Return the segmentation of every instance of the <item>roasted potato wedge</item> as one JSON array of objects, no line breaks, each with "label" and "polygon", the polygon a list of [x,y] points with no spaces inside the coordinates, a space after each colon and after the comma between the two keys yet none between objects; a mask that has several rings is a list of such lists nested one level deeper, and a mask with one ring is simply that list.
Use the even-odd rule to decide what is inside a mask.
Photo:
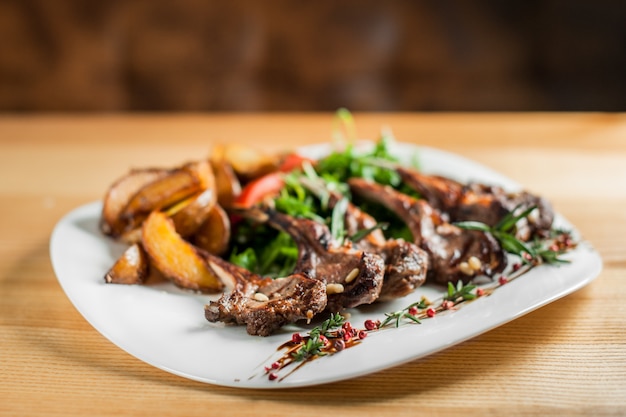
[{"label": "roasted potato wedge", "polygon": [[145,252],[139,244],[133,244],[120,256],[105,276],[105,282],[117,284],[141,284],[145,281],[149,274],[149,263],[148,258]]},{"label": "roasted potato wedge", "polygon": [[193,236],[193,240],[194,244],[210,253],[218,256],[222,255],[228,250],[231,232],[231,227],[229,218],[227,214],[221,206],[215,204],[208,217],[202,224]]},{"label": "roasted potato wedge", "polygon": [[241,185],[231,165],[226,160],[218,158],[211,159],[210,163],[214,173],[216,186],[218,203],[223,207],[230,207],[235,199],[241,192]]},{"label": "roasted potato wedge", "polygon": [[145,219],[145,215],[140,218],[133,219],[133,224],[138,223],[138,224],[135,228],[128,231],[122,233],[118,238],[118,240],[130,245],[137,243],[141,243],[142,233],[141,222]]},{"label": "roasted potato wedge", "polygon": [[270,172],[275,171],[278,167],[279,160],[278,156],[265,153],[253,147],[239,144],[230,144],[218,146],[213,150],[213,154],[218,155],[230,164],[237,175],[245,181],[252,180]]},{"label": "roasted potato wedge", "polygon": [[124,209],[132,197],[141,189],[147,185],[163,178],[168,175],[169,171],[165,169],[137,169],[131,171],[127,174],[115,182],[108,190],[104,198],[100,226],[101,231],[107,235],[118,238],[128,228],[128,222],[121,218],[121,214]]},{"label": "roasted potato wedge", "polygon": [[198,249],[183,239],[175,230],[174,222],[162,212],[153,211],[143,224],[142,235],[142,243],[151,261],[152,266],[156,268],[166,277],[182,288],[212,293],[221,291],[225,286],[215,273],[210,268]]},{"label": "roasted potato wedge", "polygon": [[143,187],[131,198],[121,214],[122,219],[139,219],[153,211],[168,207],[188,197],[205,189],[212,184],[213,180],[211,169],[207,161],[200,161],[187,164],[180,168],[172,170],[168,175]]},{"label": "roasted potato wedge", "polygon": [[196,232],[209,216],[216,204],[217,198],[217,192],[211,187],[188,199],[183,202],[178,204],[166,212],[172,219],[175,225],[176,231],[184,238],[191,236]]}]

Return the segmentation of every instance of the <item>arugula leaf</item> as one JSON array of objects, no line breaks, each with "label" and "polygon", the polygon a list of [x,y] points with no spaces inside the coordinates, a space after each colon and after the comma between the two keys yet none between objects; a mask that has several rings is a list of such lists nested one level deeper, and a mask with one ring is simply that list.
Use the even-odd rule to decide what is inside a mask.
[{"label": "arugula leaf", "polygon": [[398,163],[398,159],[392,155],[389,149],[393,137],[383,134],[370,151],[361,153],[357,153],[352,143],[347,144],[342,151],[336,151],[319,161],[316,166],[317,173],[323,178],[336,182],[345,183],[349,177],[360,177],[394,187],[400,186],[402,182],[399,175],[387,164],[379,163],[385,161],[394,163]]},{"label": "arugula leaf", "polygon": [[286,232],[279,232],[276,238],[268,243],[265,247],[260,250],[259,254],[259,258],[261,262],[259,266],[259,273],[265,276],[280,277],[289,275],[293,270],[297,261],[298,251],[294,241]]},{"label": "arugula leaf", "polygon": [[256,253],[253,248],[249,247],[242,252],[238,254],[235,249],[229,257],[229,261],[234,264],[242,267],[251,271],[257,270],[258,266],[258,262],[257,258]]}]

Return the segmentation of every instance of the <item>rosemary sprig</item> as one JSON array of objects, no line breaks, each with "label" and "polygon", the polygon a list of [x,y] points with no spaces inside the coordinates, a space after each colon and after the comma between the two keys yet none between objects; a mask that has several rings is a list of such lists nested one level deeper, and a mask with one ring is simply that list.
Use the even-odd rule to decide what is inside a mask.
[{"label": "rosemary sprig", "polygon": [[348,206],[348,198],[341,198],[334,206],[331,215],[330,229],[332,237],[335,242],[343,242],[345,235],[345,216]]},{"label": "rosemary sprig", "polygon": [[476,230],[489,233],[497,239],[505,251],[519,256],[524,263],[543,263],[552,264],[565,263],[570,262],[558,257],[567,251],[567,247],[563,247],[559,246],[556,250],[552,245],[548,245],[553,239],[536,240],[531,243],[523,242],[515,236],[515,226],[517,222],[529,216],[531,212],[537,208],[537,206],[532,206],[514,216],[515,209],[509,213],[494,226],[490,226],[484,223],[475,221],[465,221],[454,223],[456,226],[466,230]]},{"label": "rosemary sprig", "polygon": [[387,229],[390,223],[384,222],[380,223],[378,223],[370,228],[362,229],[358,231],[349,237],[349,238],[352,242],[356,243],[363,239],[370,234],[376,230],[379,229],[383,231]]}]

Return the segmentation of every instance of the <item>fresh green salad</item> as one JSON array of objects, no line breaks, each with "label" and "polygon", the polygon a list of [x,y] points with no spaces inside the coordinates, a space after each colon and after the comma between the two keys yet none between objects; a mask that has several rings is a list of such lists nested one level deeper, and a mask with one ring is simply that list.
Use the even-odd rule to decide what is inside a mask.
[{"label": "fresh green salad", "polygon": [[[360,177],[393,187],[413,196],[416,192],[404,186],[399,176],[392,168],[392,164],[398,163],[398,159],[390,152],[390,146],[394,139],[389,132],[384,131],[371,149],[366,151],[358,151],[354,144],[354,124],[351,114],[344,110],[339,110],[336,117],[335,139],[337,144],[335,150],[313,164],[305,162],[302,167],[283,175],[284,185],[273,201],[276,210],[298,218],[307,218],[327,225],[334,240],[341,242],[344,239],[357,240],[364,237],[368,231],[363,231],[356,236],[348,236],[344,224],[344,217],[348,200],[352,202],[365,211],[371,214],[380,222],[376,227],[383,230],[387,237],[402,238],[413,240],[409,230],[394,214],[381,206],[352,199],[346,180],[353,177]],[[293,272],[298,256],[298,251],[294,242],[289,235],[264,224],[256,224],[244,220],[236,225],[231,242],[232,249],[229,258],[231,262],[263,276],[276,277],[285,276]],[[338,203],[329,207],[329,192],[336,192],[345,198]],[[302,184],[303,179],[316,186],[314,191]]]}]

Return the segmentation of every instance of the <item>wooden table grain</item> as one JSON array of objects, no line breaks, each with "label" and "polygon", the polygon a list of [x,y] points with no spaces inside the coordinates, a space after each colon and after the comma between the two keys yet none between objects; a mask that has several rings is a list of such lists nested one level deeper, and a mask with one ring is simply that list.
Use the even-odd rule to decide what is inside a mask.
[{"label": "wooden table grain", "polygon": [[463,154],[509,176],[531,190],[549,198],[559,212],[572,221],[603,257],[604,269],[593,283],[570,295],[485,334],[431,356],[361,378],[307,388],[283,390],[245,390],[203,384],[166,373],[140,361],[110,343],[84,320],[61,290],[49,260],[49,237],[56,222],[72,208],[101,198],[108,185],[131,167],[172,166],[207,155],[216,142],[235,141],[275,150],[330,140],[332,114],[303,114],[15,115],[0,116],[0,415],[84,416],[89,415],[141,416],[146,415],[315,416],[336,414],[344,416],[391,415],[626,415],[626,114],[573,113],[485,114],[355,114],[359,137],[374,138],[382,126],[390,126],[398,139]]}]

